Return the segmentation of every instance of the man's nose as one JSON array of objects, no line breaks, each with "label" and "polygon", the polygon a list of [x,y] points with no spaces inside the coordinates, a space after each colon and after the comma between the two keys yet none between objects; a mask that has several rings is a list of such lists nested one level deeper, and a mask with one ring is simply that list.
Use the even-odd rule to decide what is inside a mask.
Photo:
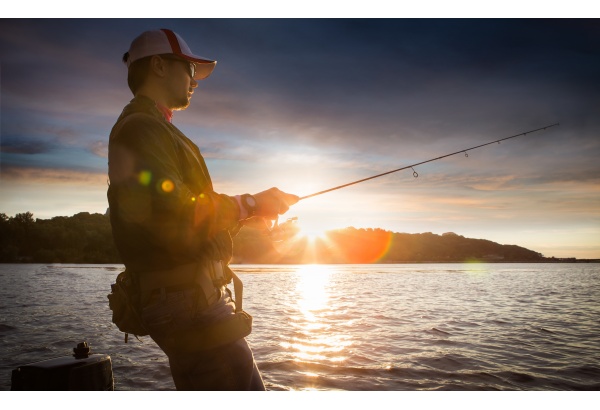
[{"label": "man's nose", "polygon": [[193,88],[197,88],[198,84],[198,82],[194,79],[192,78],[190,83],[190,87]]}]

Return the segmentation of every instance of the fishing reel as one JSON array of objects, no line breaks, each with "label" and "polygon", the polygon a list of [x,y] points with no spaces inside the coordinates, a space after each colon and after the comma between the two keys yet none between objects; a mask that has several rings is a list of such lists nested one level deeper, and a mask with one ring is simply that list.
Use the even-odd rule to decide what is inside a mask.
[{"label": "fishing reel", "polygon": [[282,242],[296,236],[300,229],[297,225],[298,217],[293,217],[289,218],[283,223],[279,225],[279,216],[274,221],[273,226],[267,228],[266,235],[270,238],[272,242]]},{"label": "fishing reel", "polygon": [[252,218],[254,221],[249,220],[242,224],[242,226],[246,226],[252,229],[255,229],[262,232],[262,235],[268,237],[271,241],[276,243],[286,241],[295,237],[300,231],[300,227],[297,225],[298,217],[293,217],[289,218],[284,222],[280,224],[278,216],[275,220],[269,220],[261,218]]}]

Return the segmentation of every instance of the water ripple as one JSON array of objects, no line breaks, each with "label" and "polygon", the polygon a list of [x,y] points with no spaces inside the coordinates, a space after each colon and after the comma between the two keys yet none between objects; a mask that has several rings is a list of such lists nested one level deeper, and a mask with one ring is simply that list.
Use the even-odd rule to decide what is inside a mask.
[{"label": "water ripple", "polygon": [[[600,265],[538,264],[501,264],[481,265],[442,264],[436,265],[235,266],[245,285],[245,307],[254,318],[254,331],[248,338],[268,390],[600,390],[600,323],[597,318],[600,311]],[[94,352],[111,354],[117,390],[173,390],[168,361],[158,347],[147,337],[124,344],[123,335],[111,324],[106,295],[115,277],[123,268],[119,265],[0,265],[2,312],[0,318],[0,387],[5,390],[10,389],[10,371],[19,365],[71,354],[72,347],[86,339]]]}]

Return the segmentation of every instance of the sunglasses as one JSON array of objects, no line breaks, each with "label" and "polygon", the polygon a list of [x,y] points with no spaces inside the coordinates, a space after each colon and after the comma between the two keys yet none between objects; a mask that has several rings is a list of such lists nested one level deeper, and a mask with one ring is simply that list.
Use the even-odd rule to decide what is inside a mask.
[{"label": "sunglasses", "polygon": [[188,73],[192,79],[193,77],[194,79],[195,71],[196,71],[195,64],[181,58],[170,56],[169,55],[165,56],[161,55],[160,57],[167,60],[172,60],[182,62],[187,64],[188,66]]}]

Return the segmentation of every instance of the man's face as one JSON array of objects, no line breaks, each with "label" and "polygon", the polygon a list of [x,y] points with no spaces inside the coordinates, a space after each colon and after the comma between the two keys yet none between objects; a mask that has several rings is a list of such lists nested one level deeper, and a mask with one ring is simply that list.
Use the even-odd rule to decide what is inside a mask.
[{"label": "man's face", "polygon": [[164,58],[168,66],[169,73],[167,77],[166,88],[167,86],[167,98],[168,108],[175,110],[183,110],[189,106],[191,97],[198,84],[192,77],[193,71],[188,61],[174,57]]}]

